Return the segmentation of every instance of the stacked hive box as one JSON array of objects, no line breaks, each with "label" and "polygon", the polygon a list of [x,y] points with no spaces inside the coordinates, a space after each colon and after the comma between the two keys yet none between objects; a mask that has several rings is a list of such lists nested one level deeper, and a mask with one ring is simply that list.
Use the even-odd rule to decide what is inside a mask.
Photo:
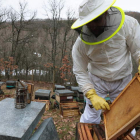
[{"label": "stacked hive box", "polygon": [[78,89],[77,100],[80,102],[84,102],[84,97],[83,93],[80,88]]},{"label": "stacked hive box", "polygon": [[55,90],[55,92],[56,100],[59,105],[60,110],[60,114],[64,117],[69,116],[69,117],[79,115],[79,109],[78,104],[77,102],[73,102],[74,92],[70,90]]},{"label": "stacked hive box", "polygon": [[66,82],[65,85],[66,89],[72,90],[71,89],[71,84],[73,83],[69,82]]},{"label": "stacked hive box", "polygon": [[38,89],[35,93],[35,100],[33,101],[40,102],[45,102],[46,104],[46,110],[49,110],[50,108],[50,97],[51,91],[50,90]]},{"label": "stacked hive box", "polygon": [[55,90],[56,101],[59,103],[73,102],[74,92],[70,90]]},{"label": "stacked hive box", "polygon": [[74,93],[74,99],[77,100],[77,97],[79,93],[78,94],[79,87],[75,86],[71,86],[71,89]]}]

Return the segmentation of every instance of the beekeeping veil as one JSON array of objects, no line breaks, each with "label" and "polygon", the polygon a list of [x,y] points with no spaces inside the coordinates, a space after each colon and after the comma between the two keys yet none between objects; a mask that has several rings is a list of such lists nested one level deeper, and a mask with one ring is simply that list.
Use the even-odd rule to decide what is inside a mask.
[{"label": "beekeeping veil", "polygon": [[[74,24],[73,24],[71,28],[77,30],[80,35],[81,38],[84,43],[90,45],[94,45],[102,43],[108,40],[114,36],[121,28],[124,22],[125,16],[125,15],[122,9],[118,7],[114,6],[112,6],[115,2],[117,0],[84,0],[82,4],[80,5],[79,10],[79,20],[78,18]],[[87,24],[101,16],[104,12],[108,11],[107,14],[105,21],[105,25],[101,26],[103,27],[97,26],[97,28],[102,28],[103,28],[103,32],[98,36],[95,36],[94,32],[91,32],[89,28],[88,28],[86,24]]]}]

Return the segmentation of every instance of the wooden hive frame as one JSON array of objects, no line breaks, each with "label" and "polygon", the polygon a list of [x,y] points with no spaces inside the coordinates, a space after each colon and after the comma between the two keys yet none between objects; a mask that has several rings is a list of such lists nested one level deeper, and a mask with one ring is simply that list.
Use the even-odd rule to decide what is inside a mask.
[{"label": "wooden hive frame", "polygon": [[[76,130],[76,140],[103,140],[107,139],[105,137],[105,128],[103,124],[97,124],[81,123],[77,123]],[[135,138],[130,134],[127,135],[127,136],[121,139],[122,140],[135,140]]]},{"label": "wooden hive frame", "polygon": [[115,100],[113,102],[110,107],[111,108],[110,111],[106,111],[104,114],[104,119],[106,136],[106,140],[113,140],[124,137],[134,128],[136,127],[136,126],[140,121],[140,77],[137,73],[134,77],[128,84]]}]

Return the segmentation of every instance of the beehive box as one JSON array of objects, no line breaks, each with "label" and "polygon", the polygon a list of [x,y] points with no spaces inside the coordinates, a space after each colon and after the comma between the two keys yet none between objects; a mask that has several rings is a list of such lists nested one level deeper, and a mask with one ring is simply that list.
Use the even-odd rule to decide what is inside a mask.
[{"label": "beehive box", "polygon": [[50,90],[39,89],[35,91],[35,99],[46,100],[50,100],[50,98],[51,90]]},{"label": "beehive box", "polygon": [[120,94],[114,101],[110,107],[111,107],[111,110],[104,113],[104,120],[106,132],[106,140],[113,140],[124,135],[124,136],[132,130],[137,124],[140,120],[140,78],[138,74],[137,73],[134,77]]},{"label": "beehive box", "polygon": [[68,90],[55,90],[56,101],[59,103],[73,102],[73,100],[74,92],[70,90],[66,89]]},{"label": "beehive box", "polygon": [[[105,135],[105,128],[103,124],[97,124],[81,123],[77,123],[76,128],[76,140],[106,140]],[[127,135],[127,136],[121,139],[122,140],[135,140],[135,138],[130,134]],[[118,139],[113,139],[116,140]]]},{"label": "beehive box", "polygon": [[16,81],[12,81],[8,80],[7,82],[6,80],[6,88],[11,89],[11,88],[15,88],[16,86]]},{"label": "beehive box", "polygon": [[78,89],[77,100],[80,102],[84,102],[84,97],[83,93],[80,88]]},{"label": "beehive box", "polygon": [[78,103],[76,102],[72,102],[70,103],[60,103],[60,113],[65,119],[65,117],[69,117],[78,116],[80,114],[79,109]]},{"label": "beehive box", "polygon": [[76,96],[76,98],[78,93],[79,87],[77,86],[71,86],[71,90],[74,91],[74,96]]},{"label": "beehive box", "polygon": [[33,101],[38,102],[42,102],[46,103],[46,110],[50,110],[50,101],[48,100],[37,100],[39,99]]}]

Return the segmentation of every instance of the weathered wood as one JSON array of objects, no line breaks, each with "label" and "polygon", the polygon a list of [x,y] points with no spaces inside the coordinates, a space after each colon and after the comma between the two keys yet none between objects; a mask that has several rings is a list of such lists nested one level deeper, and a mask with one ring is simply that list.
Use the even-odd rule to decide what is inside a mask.
[{"label": "weathered wood", "polygon": [[78,124],[78,131],[80,140],[84,140],[83,137],[81,129],[80,124]]},{"label": "weathered wood", "polygon": [[42,102],[46,103],[46,110],[49,110],[50,108],[50,101],[48,100],[37,100],[37,99],[33,101],[38,102]]},{"label": "weathered wood", "polygon": [[81,129],[83,136],[84,140],[88,140],[87,136],[85,131],[84,124],[80,124]]},{"label": "weathered wood", "polygon": [[102,136],[100,135],[99,131],[96,127],[96,126],[97,125],[93,126],[93,129],[96,134],[98,138],[98,140],[103,140]]},{"label": "weathered wood", "polygon": [[129,129],[133,129],[135,126],[140,120],[140,83],[140,78],[138,74],[135,75],[135,76],[129,83],[116,99],[114,101],[111,106],[110,105],[111,110],[104,113],[104,118],[106,133],[106,140],[113,140],[127,132]]},{"label": "weathered wood", "polygon": [[64,117],[69,117],[78,116],[80,114],[79,109],[78,103],[76,102],[73,102],[69,103],[60,103],[60,114]]},{"label": "weathered wood", "polygon": [[[77,139],[75,140],[106,140],[105,133],[104,125],[102,124],[96,124],[82,123],[78,123],[76,127],[76,129],[78,133],[76,137]],[[122,138],[117,138],[113,140],[137,140],[130,134],[128,134],[128,135]]]},{"label": "weathered wood", "polygon": [[[62,96],[54,95],[56,96],[56,100],[58,103],[69,102],[73,102],[73,96]],[[70,97],[70,98],[69,99],[69,97]]]},{"label": "weathered wood", "polygon": [[87,124],[85,124],[85,128],[88,139],[93,140],[92,136],[91,135],[90,130]]},{"label": "weathered wood", "polygon": [[105,130],[103,125],[101,124],[99,125],[95,125],[100,136],[104,139],[105,139]]},{"label": "weathered wood", "polygon": [[31,92],[31,100],[33,101],[35,98],[34,88],[34,84],[30,83],[26,84],[28,85],[28,90],[30,94]]},{"label": "weathered wood", "polygon": [[29,95],[29,99],[27,99],[27,103],[29,104],[32,100],[34,87],[34,84],[30,83],[28,83],[27,85],[28,95],[29,93],[28,97]]},{"label": "weathered wood", "polygon": [[99,140],[95,132],[94,132],[93,136],[93,140]]}]

